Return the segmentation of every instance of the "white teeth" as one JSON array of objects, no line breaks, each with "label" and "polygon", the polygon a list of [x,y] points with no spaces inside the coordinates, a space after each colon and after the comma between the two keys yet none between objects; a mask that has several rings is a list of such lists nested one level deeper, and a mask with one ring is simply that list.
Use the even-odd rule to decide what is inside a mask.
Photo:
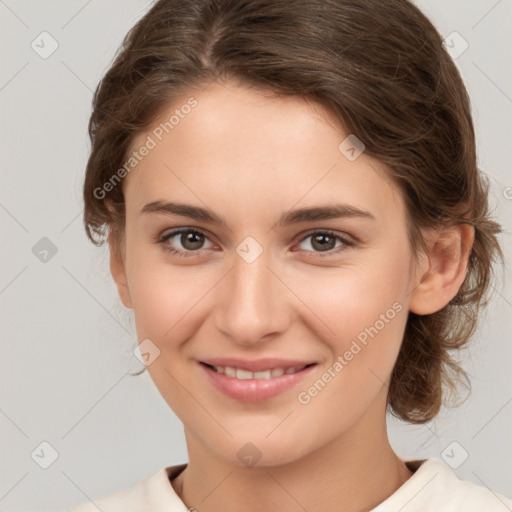
[{"label": "white teeth", "polygon": [[277,368],[271,370],[271,377],[278,377],[283,375],[285,371],[283,368]]},{"label": "white teeth", "polygon": [[[225,367],[224,369],[224,373],[229,377],[237,378],[236,377],[236,371],[234,368],[230,367]],[[217,369],[218,367],[214,367]],[[221,367],[219,367],[219,368],[223,368]]]},{"label": "white teeth", "polygon": [[241,369],[236,369],[236,378],[244,380],[251,379],[252,379],[254,375],[253,372]]},{"label": "white teeth", "polygon": [[298,367],[292,367],[285,370],[284,368],[276,368],[269,370],[253,372],[232,367],[214,366],[215,370],[219,373],[224,374],[229,377],[243,380],[254,379],[265,379],[267,380],[272,378],[279,377],[285,374],[291,374],[303,369],[306,365]]},{"label": "white teeth", "polygon": [[254,378],[259,379],[270,379],[271,377],[271,371],[269,370],[264,371],[254,372]]}]

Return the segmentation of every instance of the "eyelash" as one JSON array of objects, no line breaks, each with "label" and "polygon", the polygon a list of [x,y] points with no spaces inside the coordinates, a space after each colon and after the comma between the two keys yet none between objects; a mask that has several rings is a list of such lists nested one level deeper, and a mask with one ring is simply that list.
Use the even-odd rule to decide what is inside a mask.
[{"label": "eyelash", "polygon": [[[315,230],[304,235],[298,243],[300,244],[308,238],[314,235],[322,234],[330,236],[342,242],[343,245],[337,248],[326,251],[306,251],[312,257],[326,257],[341,253],[342,252],[355,246],[356,242],[341,236],[330,230]],[[158,239],[157,241],[165,251],[183,257],[189,257],[194,256],[201,252],[202,249],[194,251],[185,251],[178,249],[176,249],[166,243],[170,239],[182,233],[191,233],[201,235],[208,239],[205,233],[199,230],[190,228],[180,228],[166,234]]]}]

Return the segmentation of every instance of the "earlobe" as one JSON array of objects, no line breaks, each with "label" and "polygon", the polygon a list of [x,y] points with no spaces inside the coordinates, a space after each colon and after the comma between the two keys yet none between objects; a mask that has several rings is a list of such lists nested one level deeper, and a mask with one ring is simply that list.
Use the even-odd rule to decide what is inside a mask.
[{"label": "earlobe", "polygon": [[474,240],[474,227],[468,224],[460,224],[445,228],[437,234],[434,240],[430,242],[429,249],[427,256],[428,262],[427,268],[421,273],[411,293],[409,308],[414,314],[423,315],[435,313],[448,304],[458,292],[466,276],[469,256]]},{"label": "earlobe", "polygon": [[120,248],[121,243],[117,238],[114,232],[110,229],[108,237],[108,242],[110,254],[110,270],[118,291],[119,296],[123,304],[128,308],[132,308],[132,304],[130,296],[125,264],[125,263],[121,247]]}]

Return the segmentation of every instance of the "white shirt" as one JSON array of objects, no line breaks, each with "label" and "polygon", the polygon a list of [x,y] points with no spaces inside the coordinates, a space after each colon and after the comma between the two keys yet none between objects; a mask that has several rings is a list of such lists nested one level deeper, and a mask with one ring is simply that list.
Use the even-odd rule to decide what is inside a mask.
[{"label": "white shirt", "polygon": [[[512,512],[512,500],[472,482],[460,480],[444,462],[435,458],[422,461],[408,461],[407,463],[415,472],[396,492],[369,512]],[[186,468],[187,463],[175,466],[167,467],[140,481],[132,487],[78,506],[71,509],[66,512],[98,512],[98,508],[103,512],[188,512],[189,510],[175,492],[170,481]]]}]

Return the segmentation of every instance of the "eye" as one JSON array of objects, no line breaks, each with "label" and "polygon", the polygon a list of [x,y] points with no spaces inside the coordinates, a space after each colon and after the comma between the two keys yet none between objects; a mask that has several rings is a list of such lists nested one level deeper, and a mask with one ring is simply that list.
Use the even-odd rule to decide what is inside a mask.
[{"label": "eye", "polygon": [[[201,251],[201,249],[205,249],[213,246],[205,234],[197,230],[189,228],[181,228],[167,233],[160,237],[158,241],[166,251],[183,256],[192,256]],[[211,245],[204,248],[205,241],[209,241]],[[175,248],[179,243],[182,247]]]},{"label": "eye", "polygon": [[[311,247],[303,249],[302,250],[315,253],[327,253],[326,256],[338,253],[345,250],[350,247],[354,246],[355,242],[331,231],[319,230],[308,234],[301,240],[300,244],[304,244],[309,238],[310,240],[305,245]],[[317,254],[321,257],[325,254]]]},{"label": "eye", "polygon": [[[214,245],[203,232],[192,228],[180,228],[169,232],[160,237],[157,241],[166,251],[183,257],[194,256],[200,253],[204,249],[212,248]],[[299,250],[303,250],[317,257],[330,256],[341,252],[356,245],[356,242],[349,238],[328,230],[318,230],[309,233],[301,239],[299,246],[304,243],[306,247],[299,247]],[[205,246],[206,241],[209,245]]]}]

